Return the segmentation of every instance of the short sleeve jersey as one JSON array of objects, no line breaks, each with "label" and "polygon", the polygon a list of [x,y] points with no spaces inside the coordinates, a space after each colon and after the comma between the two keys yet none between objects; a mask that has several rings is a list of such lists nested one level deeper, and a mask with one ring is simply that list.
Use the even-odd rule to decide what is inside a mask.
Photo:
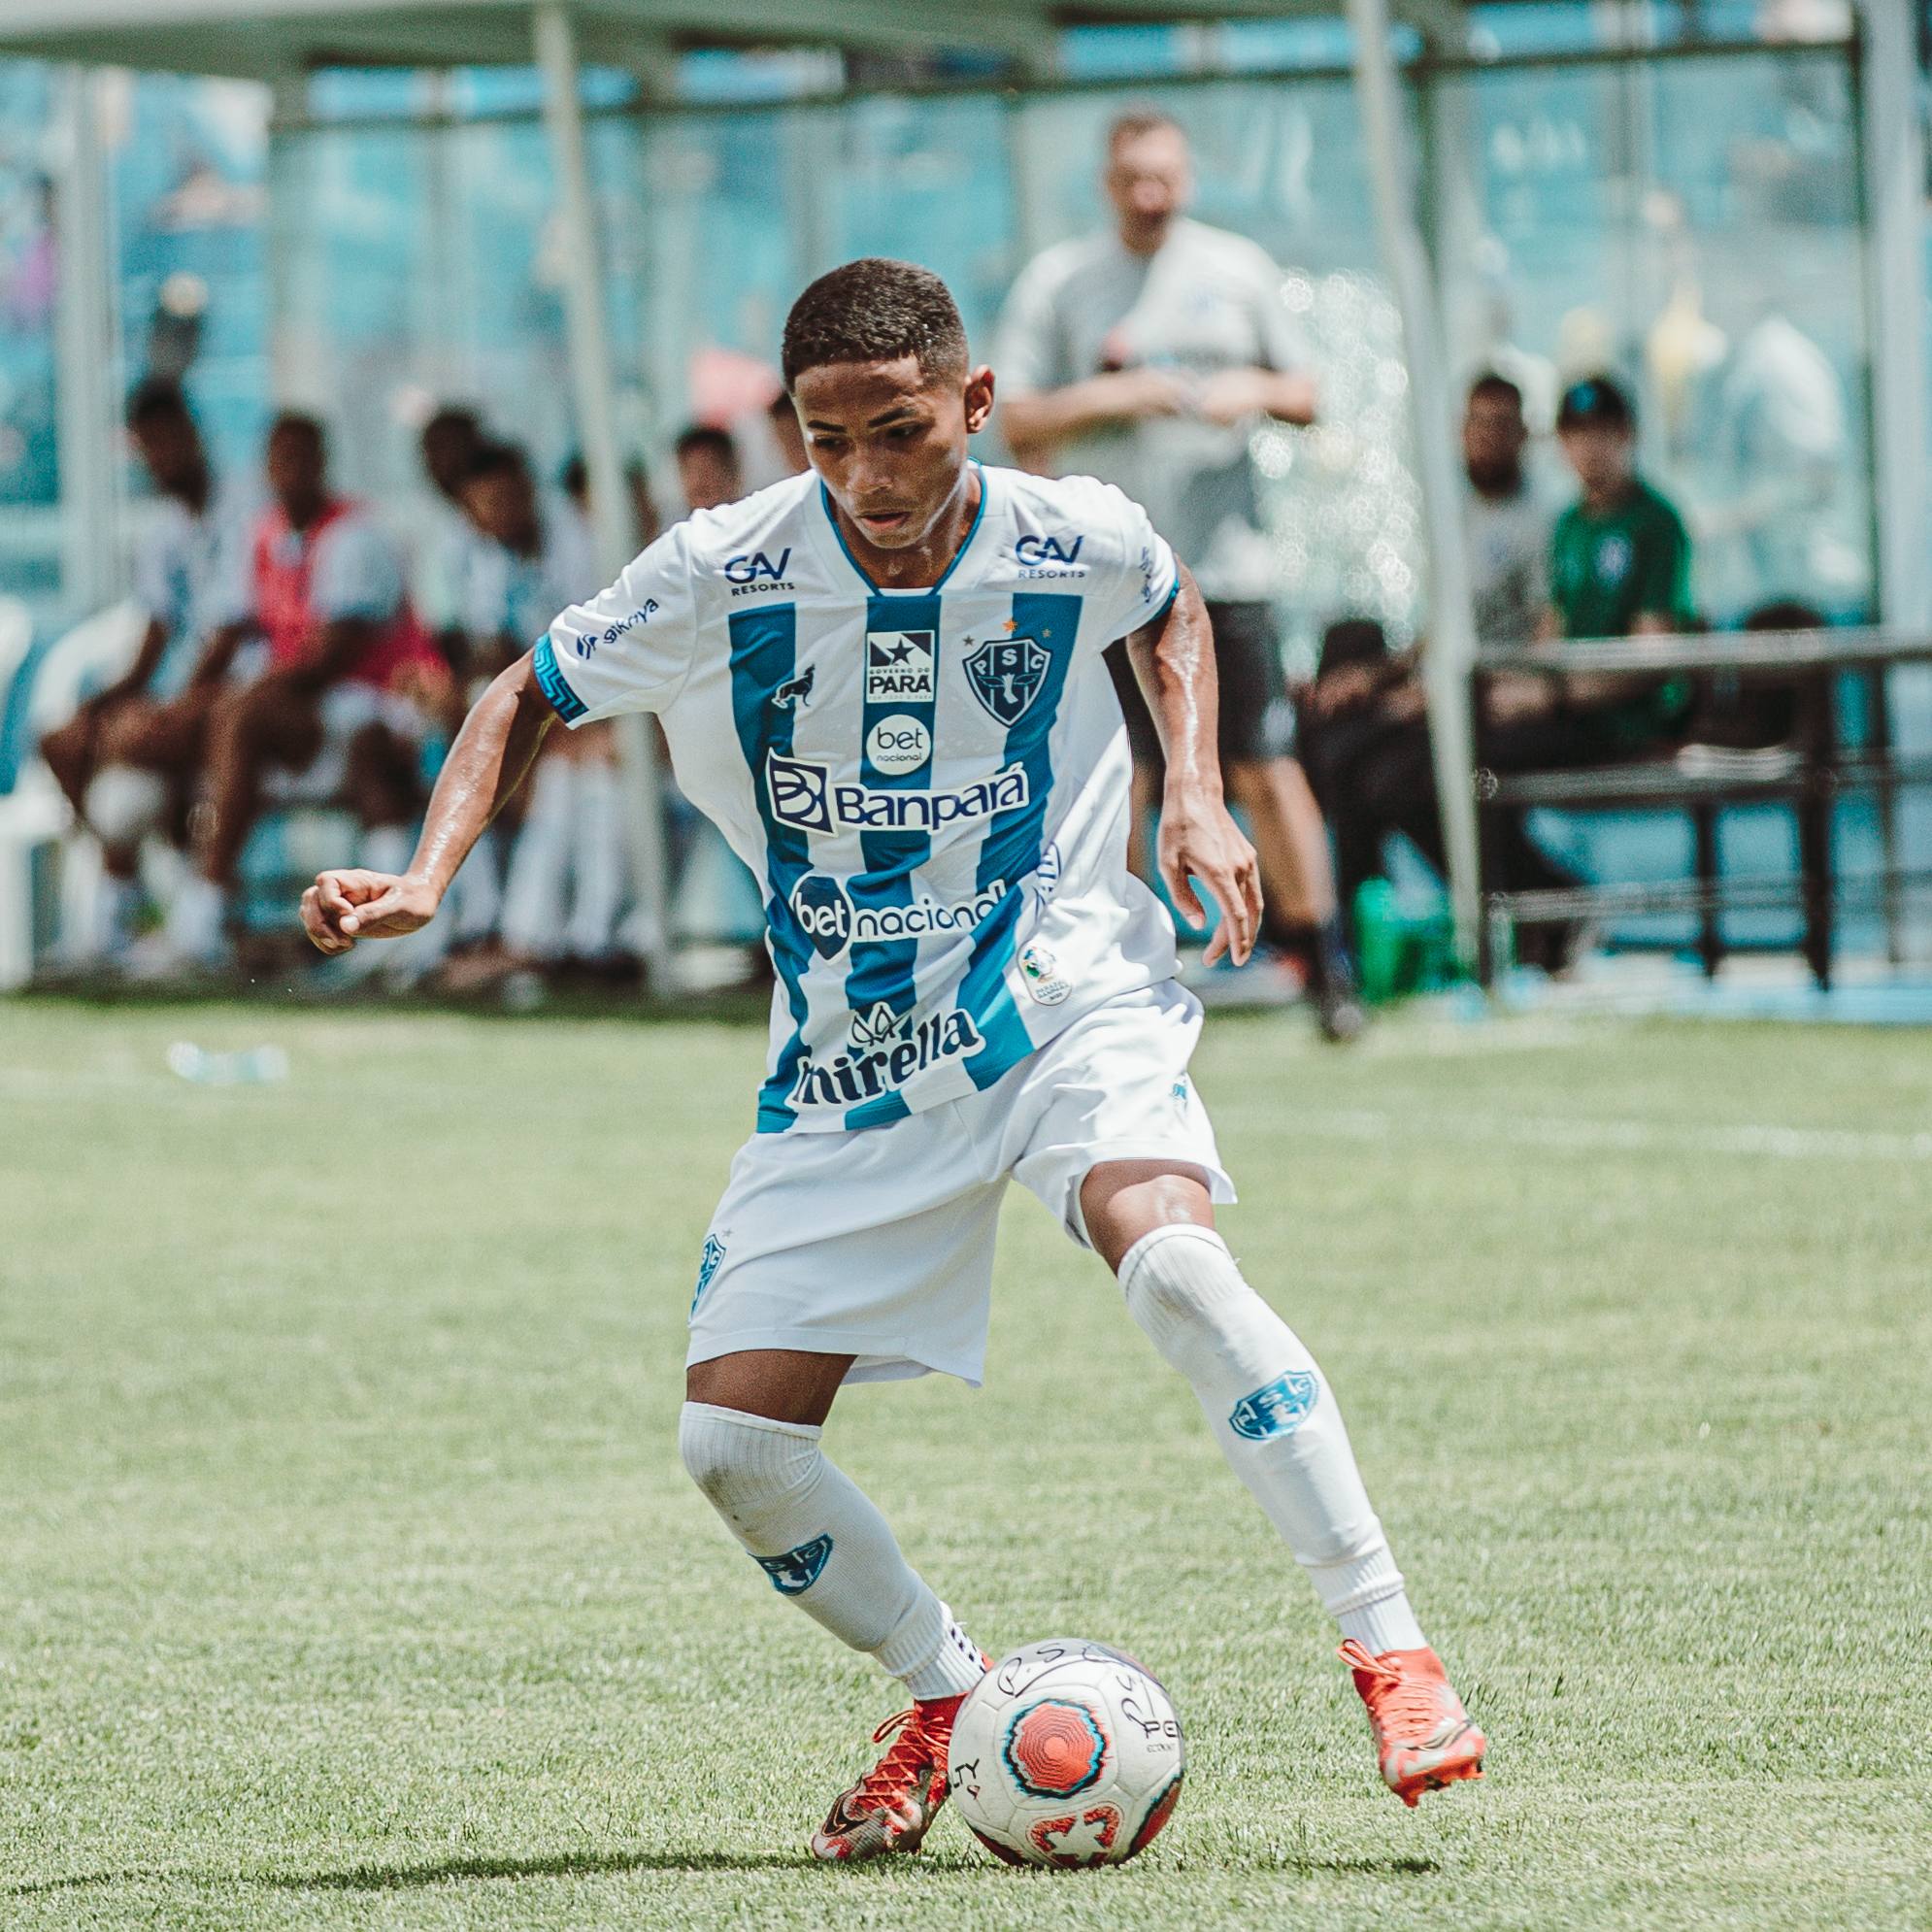
[{"label": "short sleeve jersey", "polygon": [[[1640,482],[1631,497],[1607,515],[1588,515],[1578,502],[1558,516],[1550,541],[1550,592],[1566,638],[1628,636],[1640,615],[1655,615],[1685,623],[1694,617],[1689,586],[1690,540],[1678,512],[1663,496]],[[1632,753],[1644,750],[1665,735],[1687,714],[1693,694],[1688,681],[1674,678],[1647,694],[1601,710],[1593,719],[1607,752]]]},{"label": "short sleeve jersey", "polygon": [[544,506],[542,544],[535,557],[521,557],[492,540],[480,538],[470,550],[456,617],[473,638],[527,637],[542,629],[551,613],[596,594],[599,581],[593,539],[586,521],[568,502],[550,502]]},{"label": "short sleeve jersey", "polygon": [[1538,633],[1549,599],[1549,561],[1552,517],[1526,479],[1507,497],[1486,497],[1470,488],[1465,495],[1464,516],[1477,639],[1483,646],[1520,646],[1532,642]]},{"label": "short sleeve jersey", "polygon": [[249,521],[246,506],[233,492],[218,489],[200,515],[174,498],[163,499],[136,552],[133,571],[134,597],[167,632],[167,644],[147,687],[150,696],[167,701],[183,690],[211,632],[246,616],[249,610]]},{"label": "short sleeve jersey", "polygon": [[1091,478],[1045,480],[986,467],[976,525],[942,581],[930,589],[880,590],[851,557],[816,475],[797,476],[669,530],[594,601],[563,611],[535,650],[536,678],[569,724],[639,710],[659,715],[681,788],[717,826],[762,885],[777,978],[768,1063],[756,1119],[760,1132],[866,1129],[985,1088],[1086,1010],[1175,972],[1174,929],[1162,906],[1125,869],[1129,753],[1103,650],[1163,613],[1178,588],[1175,557],[1136,504]]},{"label": "short sleeve jersey", "polygon": [[1683,622],[1693,616],[1689,584],[1690,542],[1677,510],[1661,495],[1640,481],[1628,500],[1606,514],[1587,514],[1581,503],[1573,504],[1558,516],[1550,543],[1550,589],[1566,638],[1627,636],[1640,615],[1658,614]]},{"label": "short sleeve jersey", "polygon": [[[1282,299],[1283,273],[1259,246],[1240,236],[1183,218],[1151,258],[1134,254],[1109,230],[1048,249],[1020,273],[1002,313],[995,357],[1000,383],[1008,395],[1049,391],[1109,371],[1152,364],[1197,380],[1226,369],[1257,367],[1288,372],[1307,365],[1309,355]],[[1226,426],[1184,415],[1098,428],[1061,447],[1060,466],[1115,483],[1144,507],[1212,599],[1263,601],[1277,594],[1278,570],[1262,528],[1249,444],[1253,422]]]}]

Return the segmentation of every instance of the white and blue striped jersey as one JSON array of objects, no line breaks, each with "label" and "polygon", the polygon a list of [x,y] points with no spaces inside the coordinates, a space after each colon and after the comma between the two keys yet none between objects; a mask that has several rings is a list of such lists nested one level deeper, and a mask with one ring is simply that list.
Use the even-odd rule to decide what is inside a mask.
[{"label": "white and blue striped jersey", "polygon": [[798,476],[669,530],[593,602],[562,612],[536,650],[536,677],[558,714],[571,725],[637,710],[660,716],[680,787],[716,825],[761,884],[777,974],[771,1046],[756,1119],[759,1132],[871,1128],[986,1087],[1085,1011],[1175,973],[1174,928],[1163,907],[1125,868],[1130,757],[1103,650],[1161,615],[1179,587],[1175,556],[1140,508],[1111,484],[984,468],[979,518],[946,576],[931,589],[881,590],[850,555],[816,475]]}]

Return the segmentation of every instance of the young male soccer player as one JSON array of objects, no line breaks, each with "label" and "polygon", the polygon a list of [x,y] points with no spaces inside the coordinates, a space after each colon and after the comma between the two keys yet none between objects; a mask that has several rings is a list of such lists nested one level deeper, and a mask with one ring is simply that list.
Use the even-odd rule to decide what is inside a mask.
[{"label": "young male soccer player", "polygon": [[[1483,1746],[1416,1621],[1327,1382],[1299,1340],[1248,1285],[1213,1226],[1213,1202],[1234,1198],[1187,1068],[1202,1011],[1176,983],[1172,923],[1125,867],[1129,753],[1103,650],[1124,636],[1161,730],[1167,767],[1159,862],[1179,905],[1198,916],[1191,875],[1224,911],[1216,944],[1245,957],[1260,916],[1254,855],[1223,809],[1216,760],[1213,642],[1198,591],[1136,504],[1090,479],[1045,480],[969,463],[966,441],[991,415],[992,372],[970,364],[958,310],[937,277],[901,261],[850,262],[811,285],[786,319],[783,361],[816,471],[674,527],[589,606],[572,608],[480,701],[450,751],[410,873],[324,872],[303,898],[306,927],[323,951],[418,928],[550,725],[648,709],[660,715],[681,784],[765,883],[777,984],[768,1077],[699,1262],[680,1447],[688,1471],[781,1593],[905,1683],[914,1705],[878,1766],[836,1800],[811,1846],[825,1860],[916,1849],[946,1793],[946,1752],[955,1711],[985,1666],[981,1650],[906,1561],[880,1511],[821,1452],[820,1429],[843,1383],[941,1372],[981,1379],[998,1204],[1016,1176],[1116,1273],[1133,1316],[1195,1389],[1220,1444],[1335,1615],[1376,1734],[1383,1779],[1403,1798],[1480,1773]],[[1024,560],[1050,538],[1073,562],[1049,589],[1035,588]]]}]

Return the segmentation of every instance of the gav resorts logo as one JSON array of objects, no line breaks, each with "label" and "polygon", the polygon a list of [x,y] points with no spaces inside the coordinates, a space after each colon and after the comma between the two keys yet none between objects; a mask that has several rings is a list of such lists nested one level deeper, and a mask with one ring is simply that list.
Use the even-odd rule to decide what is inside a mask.
[{"label": "gav resorts logo", "polygon": [[1314,1408],[1319,1395],[1316,1375],[1290,1370],[1269,1383],[1239,1400],[1230,1413],[1229,1423],[1236,1433],[1249,1440],[1263,1441],[1294,1431]]},{"label": "gav resorts logo", "polygon": [[1036,700],[1051,661],[1049,653],[1032,637],[1020,636],[989,640],[965,660],[964,668],[975,696],[995,720],[1011,728]]},{"label": "gav resorts logo", "polygon": [[693,1314],[725,1256],[725,1247],[716,1234],[708,1233],[702,1249],[692,1307]]},{"label": "gav resorts logo", "polygon": [[867,704],[897,702],[931,702],[934,697],[935,633],[929,630],[914,631],[867,632],[865,643],[866,672],[864,697]]},{"label": "gav resorts logo", "polygon": [[790,552],[788,546],[775,562],[762,550],[738,555],[726,560],[721,574],[732,587],[732,596],[765,593],[771,590],[795,587],[784,580]]},{"label": "gav resorts logo", "polygon": [[1030,578],[1086,575],[1087,567],[1079,565],[1080,552],[1084,541],[1083,534],[1069,537],[1064,533],[1059,536],[1045,537],[1029,534],[1019,537],[1013,548],[1015,557]]},{"label": "gav resorts logo", "polygon": [[957,1009],[914,1022],[912,1015],[898,1015],[886,1002],[878,1002],[868,1013],[853,1016],[849,1048],[826,1062],[808,1060],[802,1067],[787,1099],[793,1107],[851,1107],[894,1092],[918,1074],[944,1060],[978,1053],[986,1044],[968,1014]]},{"label": "gav resorts logo", "polygon": [[974,930],[998,905],[1008,889],[1004,881],[993,881],[969,901],[949,904],[922,892],[910,904],[864,905],[856,908],[838,880],[816,873],[803,876],[794,886],[788,902],[796,921],[817,952],[827,960],[837,957],[851,943],[886,944]]},{"label": "gav resorts logo", "polygon": [[1026,769],[1017,763],[974,783],[948,790],[879,791],[860,783],[832,783],[826,765],[783,757],[773,750],[767,756],[767,784],[773,818],[798,829],[828,834],[842,829],[912,831],[930,834],[954,823],[969,822],[1028,805],[1030,794]]},{"label": "gav resorts logo", "polygon": [[834,1548],[833,1538],[825,1533],[780,1556],[754,1558],[771,1579],[776,1591],[790,1596],[800,1595],[817,1581]]}]

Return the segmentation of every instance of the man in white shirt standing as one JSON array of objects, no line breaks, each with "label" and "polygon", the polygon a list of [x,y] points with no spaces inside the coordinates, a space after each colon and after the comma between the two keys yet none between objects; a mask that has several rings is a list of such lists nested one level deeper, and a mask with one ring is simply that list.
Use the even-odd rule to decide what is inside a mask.
[{"label": "man in white shirt standing", "polygon": [[[1277,569],[1259,521],[1249,438],[1262,417],[1306,424],[1316,417],[1316,392],[1282,301],[1281,270],[1256,244],[1187,218],[1193,169],[1183,131],[1163,114],[1148,111],[1123,114],[1110,127],[1105,183],[1116,226],[1048,249],[1016,281],[1002,317],[996,360],[1003,393],[1000,426],[1020,466],[1045,473],[1095,475],[1135,498],[1193,572],[1210,611],[1221,694],[1220,761],[1231,798],[1245,809],[1254,835],[1271,926],[1308,957],[1324,1032],[1352,1038],[1362,1018],[1339,918],[1326,833],[1307,781],[1293,758],[1294,723],[1278,657],[1271,606]],[[1159,740],[1120,653],[1111,664],[1134,743],[1139,870],[1138,823],[1159,795]],[[1049,580],[1070,561],[1042,552],[1035,573]]]}]

